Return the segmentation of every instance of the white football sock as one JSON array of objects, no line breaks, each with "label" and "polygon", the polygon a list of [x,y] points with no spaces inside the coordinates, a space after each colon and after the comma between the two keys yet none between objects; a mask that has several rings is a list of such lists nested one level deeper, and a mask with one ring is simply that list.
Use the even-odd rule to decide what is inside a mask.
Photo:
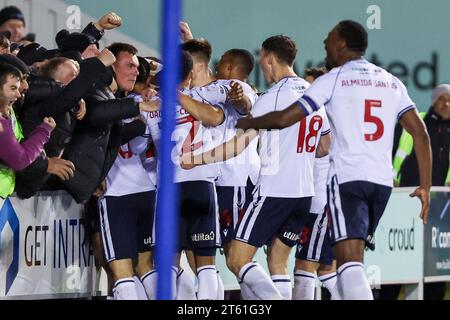
[{"label": "white football sock", "polygon": [[215,300],[218,295],[218,281],[216,269],[215,265],[209,265],[198,268],[197,267],[198,289],[197,296],[199,300]]},{"label": "white football sock", "polygon": [[171,290],[172,294],[172,300],[176,300],[177,294],[177,281],[178,269],[176,266],[172,266],[171,284],[172,286]]},{"label": "white football sock", "polygon": [[[258,300],[260,299],[256,296],[248,285],[238,279],[237,279],[239,283],[241,291],[241,295],[243,300]],[[256,264],[256,261],[252,261],[255,262]]]},{"label": "white football sock", "polygon": [[292,286],[291,282],[290,277],[289,275],[272,275],[271,277],[272,281],[281,294],[284,300],[292,300]]},{"label": "white football sock", "polygon": [[114,300],[138,300],[137,292],[136,291],[136,287],[133,278],[129,277],[131,278],[123,278],[116,281],[115,285],[114,296]]},{"label": "white football sock", "polygon": [[315,286],[316,276],[312,273],[297,269],[294,273],[294,287],[293,300],[314,300]]},{"label": "white football sock", "polygon": [[[157,298],[157,277],[158,273],[157,270],[151,270],[141,277],[141,281],[144,287],[146,293],[148,297],[148,300],[156,300]],[[177,278],[178,268],[172,265],[171,270],[171,281],[172,289],[171,287],[172,293],[172,299],[176,299],[177,289],[176,280]]]},{"label": "white football sock", "polygon": [[156,300],[156,296],[157,276],[157,271],[155,270],[151,270],[142,276],[140,280],[144,287],[148,300]]},{"label": "white football sock", "polygon": [[138,298],[138,300],[148,300],[147,293],[146,295],[145,289],[142,283],[139,278],[135,275],[134,274],[133,279],[135,283],[136,291]]},{"label": "white football sock", "polygon": [[351,261],[353,262],[348,262],[340,266],[337,271],[338,277],[337,281],[340,291],[340,295],[343,300],[373,300],[373,296],[365,273],[364,265],[359,262]]},{"label": "white football sock", "polygon": [[177,295],[176,300],[195,300],[197,299],[195,290],[194,281],[182,268],[180,268],[177,275]]},{"label": "white football sock", "polygon": [[334,272],[318,277],[318,278],[322,284],[329,292],[331,296],[331,300],[340,300],[339,292],[337,284],[337,276],[336,272]]},{"label": "white football sock", "polygon": [[259,300],[259,299],[253,292],[248,285],[238,279],[238,281],[240,286],[242,299],[245,300]]},{"label": "white football sock", "polygon": [[220,276],[219,271],[217,271],[217,281],[218,283],[217,296],[216,300],[224,300],[224,287],[223,282]]},{"label": "white football sock", "polygon": [[250,262],[243,266],[239,273],[240,280],[244,282],[258,298],[262,300],[282,300],[283,298],[281,294],[274,284],[269,276],[259,264],[254,262]]}]

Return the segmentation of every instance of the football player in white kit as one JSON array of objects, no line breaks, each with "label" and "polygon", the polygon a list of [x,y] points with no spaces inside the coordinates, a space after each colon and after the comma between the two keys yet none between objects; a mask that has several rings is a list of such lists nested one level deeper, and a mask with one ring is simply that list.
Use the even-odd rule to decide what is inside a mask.
[{"label": "football player in white kit", "polygon": [[[218,79],[214,78],[209,68],[212,48],[208,41],[201,39],[191,39],[182,44],[183,49],[191,53],[194,63],[193,74],[189,96],[196,100],[215,106],[218,113],[210,115],[218,119],[221,112],[222,122],[208,128],[211,132],[214,146],[220,145],[235,134],[235,124],[238,118],[249,113],[256,99],[256,94],[249,85],[239,79],[229,79],[233,75],[243,79],[247,79],[252,67],[251,54],[239,49],[230,50],[222,56],[221,62],[218,66]],[[259,158],[256,151],[256,140],[239,159],[220,165],[219,175],[215,182],[217,188],[218,204],[220,217],[221,235],[226,244],[231,240],[237,216],[245,201],[246,189],[249,173],[255,179],[259,170]],[[197,119],[202,120],[211,111],[198,109],[198,112],[189,112]],[[223,299],[223,284],[218,274],[219,290],[218,299]],[[247,189],[253,188],[251,183]],[[249,161],[255,165],[248,165]]]},{"label": "football player in white kit", "polygon": [[[200,98],[211,103],[218,103],[222,105],[225,119],[221,125],[213,129],[214,145],[220,145],[234,136],[236,132],[235,125],[238,118],[248,115],[257,97],[253,89],[246,82],[254,64],[254,59],[249,51],[242,49],[230,49],[223,54],[216,68],[215,79],[209,69],[209,65],[211,54],[211,46],[206,40],[194,39],[189,26],[186,22],[180,22],[180,31],[185,41],[183,47],[193,55],[194,61],[194,78],[192,82],[193,89],[191,96],[196,99]],[[259,157],[257,153],[257,139],[255,139],[245,152],[238,157],[219,164],[220,174],[215,182],[218,198],[222,243],[226,255],[229,243],[234,235],[234,230],[239,215],[256,182],[260,167]],[[221,99],[221,90],[227,90],[226,100]]]},{"label": "football player in white kit", "polygon": [[[225,254],[227,254],[229,244],[233,238],[235,229],[239,215],[243,213],[244,205],[250,197],[259,175],[260,165],[260,160],[257,151],[257,145],[258,139],[254,139],[244,152],[238,156],[223,162],[219,163],[220,175],[215,182],[218,196],[218,200],[220,219],[222,242]],[[225,122],[217,129],[221,131],[222,139],[221,144],[235,136],[236,132],[235,126],[238,119],[245,116],[249,113],[257,98],[256,94],[250,86],[245,82],[253,68],[254,62],[251,53],[243,49],[230,49],[223,54],[216,68],[216,82],[236,89],[229,92],[227,102],[224,109],[225,115]],[[245,96],[250,102],[250,106],[241,106],[241,101]]]},{"label": "football player in white kit", "polygon": [[[216,270],[214,262],[216,248],[220,245],[220,238],[216,205],[216,194],[213,182],[219,173],[218,165],[214,164],[191,171],[187,171],[180,168],[177,155],[175,157],[175,182],[179,184],[180,192],[180,249],[192,248],[194,252],[199,283],[198,290],[198,299],[216,299],[218,295],[218,287]],[[177,125],[173,133],[172,137],[176,143],[176,155],[188,152],[201,153],[213,148],[212,136],[208,126],[215,126],[222,121],[213,116],[221,113],[215,113],[215,107],[189,97],[190,92],[187,87],[192,77],[192,58],[187,52],[183,51],[182,59],[183,75],[184,80],[180,86],[179,105],[176,106],[176,113]],[[159,120],[146,116],[151,137],[157,146],[159,139]],[[184,299],[190,298],[185,296]]]},{"label": "football player in white kit", "polygon": [[[115,300],[134,300],[138,299],[136,287],[137,282],[133,278],[135,270],[140,277],[151,268],[149,260],[150,242],[150,235],[152,223],[155,192],[155,187],[151,182],[141,163],[140,159],[132,153],[129,147],[129,143],[122,145],[114,162],[106,178],[106,192],[99,200],[101,232],[105,258],[114,277],[115,282],[114,295]],[[127,44],[113,44],[110,48],[117,58],[116,62],[113,66],[117,80],[111,88],[120,88],[126,94],[132,90],[135,84],[139,64],[135,48]],[[158,102],[135,101],[142,111],[158,110],[159,106]],[[136,268],[133,268],[133,260],[138,261]],[[116,109],[122,107],[118,99]],[[133,122],[133,118],[123,122]]]},{"label": "football player in white kit", "polygon": [[[314,194],[313,179],[313,163],[322,130],[326,132],[330,128],[324,111],[312,115],[304,121],[286,130],[263,131],[260,135],[261,172],[253,194],[253,199],[238,223],[235,237],[230,246],[227,265],[240,281],[244,299],[290,299],[292,292],[291,280],[288,274],[287,261],[292,247],[296,244],[302,229],[302,220],[309,213],[311,198]],[[274,36],[265,40],[262,45],[260,63],[267,81],[275,84],[258,99],[251,113],[256,116],[275,110],[282,110],[300,97],[309,85],[306,81],[298,77],[292,69],[297,50],[294,42],[287,36]],[[207,154],[197,156],[190,159],[186,156],[182,161],[186,168],[200,164],[222,161],[240,153],[258,133],[252,129],[244,134],[238,135],[226,143],[225,147],[220,146]],[[268,255],[268,264],[272,278],[269,277],[260,265],[252,260],[258,248],[266,244],[269,246]]]},{"label": "football player in white kit", "polygon": [[[293,300],[314,300],[315,287],[316,281],[316,271],[319,280],[324,287],[330,292],[332,300],[339,300],[336,282],[336,267],[329,236],[328,219],[327,192],[326,187],[328,174],[330,163],[329,155],[324,157],[315,159],[314,168],[314,189],[315,195],[312,200],[309,218],[303,228],[297,247],[295,255],[294,283]],[[311,83],[320,76],[326,73],[325,68],[310,68],[305,70],[305,80]],[[331,141],[331,134],[322,138]]]},{"label": "football player in white kit", "polygon": [[353,21],[346,20],[338,23],[332,30],[325,41],[326,59],[328,69],[333,68],[330,72],[317,79],[299,100],[284,110],[267,114],[261,117],[252,119],[240,119],[237,126],[245,130],[251,128],[255,129],[289,127],[324,105],[330,121],[333,138],[330,154],[331,164],[328,185],[328,201],[331,211],[332,222],[331,229],[338,270],[338,285],[340,296],[344,299],[374,299],[365,272],[363,262],[364,249],[366,240],[373,235],[390,196],[392,185],[392,149],[394,129],[397,120],[413,137],[419,165],[420,185],[410,196],[418,196],[422,204],[421,217],[426,224],[430,201],[431,173],[431,151],[428,132],[402,82],[385,70],[367,61],[363,56],[367,47],[367,33],[362,25]]},{"label": "football player in white kit", "polygon": [[315,159],[314,168],[314,189],[315,195],[312,200],[310,213],[304,226],[299,240],[297,246],[295,257],[293,300],[314,300],[314,296],[316,281],[316,271],[321,284],[327,288],[331,295],[332,300],[339,300],[337,292],[334,258],[330,241],[328,224],[327,187],[327,179],[330,163],[329,155],[321,158]]},{"label": "football player in white kit", "polygon": [[[223,252],[227,257],[230,243],[234,236],[239,216],[243,214],[245,205],[250,198],[258,177],[260,169],[260,159],[257,150],[258,139],[254,139],[244,152],[232,159],[219,163],[220,176],[215,181],[218,199],[219,219]],[[224,123],[216,129],[221,140],[215,142],[219,145],[233,137],[236,133],[235,125],[238,119],[249,114],[257,98],[256,93],[246,82],[254,64],[253,56],[247,50],[234,48],[227,51],[223,54],[216,68],[216,83],[228,86],[231,88],[228,94],[224,109],[225,117]]]}]

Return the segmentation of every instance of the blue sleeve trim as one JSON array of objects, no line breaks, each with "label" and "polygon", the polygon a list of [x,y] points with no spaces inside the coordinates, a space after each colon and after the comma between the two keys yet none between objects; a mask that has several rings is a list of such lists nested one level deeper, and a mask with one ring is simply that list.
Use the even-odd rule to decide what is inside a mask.
[{"label": "blue sleeve trim", "polygon": [[416,108],[416,106],[415,105],[411,105],[407,107],[402,110],[398,113],[397,120],[400,120],[403,115],[407,112],[411,110]]},{"label": "blue sleeve trim", "polygon": [[310,114],[304,105],[299,101],[298,100],[297,104],[304,112],[305,113],[305,117],[309,115]]},{"label": "blue sleeve trim", "polygon": [[311,107],[314,111],[316,111],[320,108],[318,106],[314,101],[314,100],[309,97],[310,96],[304,95],[302,97]]}]

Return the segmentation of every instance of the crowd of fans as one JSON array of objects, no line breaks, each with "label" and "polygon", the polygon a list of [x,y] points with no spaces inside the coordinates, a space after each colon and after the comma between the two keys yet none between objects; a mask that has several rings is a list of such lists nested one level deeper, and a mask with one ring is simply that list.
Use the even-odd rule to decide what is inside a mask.
[{"label": "crowd of fans", "polygon": [[136,102],[131,98],[124,98],[133,91],[138,74],[145,84],[153,66],[148,58],[140,57],[139,63],[127,70],[129,62],[136,57],[137,51],[131,44],[115,43],[100,52],[98,43],[105,31],[120,27],[121,19],[116,13],[108,13],[96,22],[89,23],[81,33],[62,30],[54,37],[58,48],[49,50],[34,41],[34,34],[25,35],[25,17],[17,7],[10,6],[0,10],[0,94],[1,106],[0,197],[5,198],[15,191],[20,198],[29,198],[41,190],[68,190],[79,203],[88,199],[104,179],[117,154],[119,146],[144,132],[145,126],[141,119],[122,125],[120,120],[139,115],[139,110],[145,110],[152,104],[145,102]]}]

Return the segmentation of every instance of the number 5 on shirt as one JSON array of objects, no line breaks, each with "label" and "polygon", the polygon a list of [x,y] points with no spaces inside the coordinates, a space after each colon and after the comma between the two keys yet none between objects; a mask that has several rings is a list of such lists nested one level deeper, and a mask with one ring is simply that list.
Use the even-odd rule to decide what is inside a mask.
[{"label": "number 5 on shirt", "polygon": [[375,141],[381,138],[384,132],[384,126],[382,120],[378,117],[372,115],[372,108],[381,108],[382,106],[381,100],[365,100],[365,105],[364,122],[368,123],[372,123],[376,125],[376,129],[374,133],[368,133],[364,134],[364,137],[366,141]]}]

